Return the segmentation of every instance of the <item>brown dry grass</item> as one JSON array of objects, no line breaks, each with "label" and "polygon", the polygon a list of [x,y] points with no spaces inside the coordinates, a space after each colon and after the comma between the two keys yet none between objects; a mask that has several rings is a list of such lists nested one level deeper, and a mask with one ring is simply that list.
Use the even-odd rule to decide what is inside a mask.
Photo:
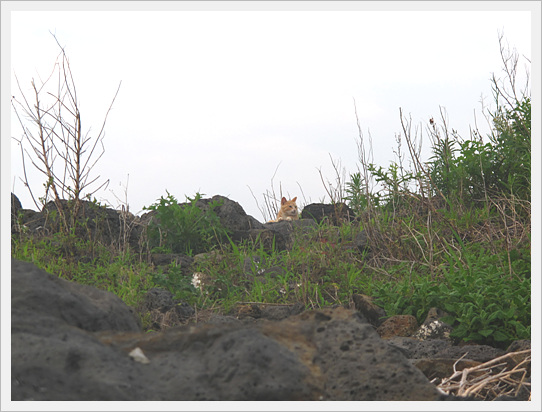
[{"label": "brown dry grass", "polygon": [[530,377],[531,349],[522,351],[509,353],[479,365],[459,371],[456,371],[454,364],[454,374],[448,378],[444,379],[438,386],[441,391],[446,394],[464,397],[472,396],[481,400],[493,400],[500,396],[505,396],[516,397],[524,387],[529,391],[529,401],[531,398],[531,383],[526,379]]}]

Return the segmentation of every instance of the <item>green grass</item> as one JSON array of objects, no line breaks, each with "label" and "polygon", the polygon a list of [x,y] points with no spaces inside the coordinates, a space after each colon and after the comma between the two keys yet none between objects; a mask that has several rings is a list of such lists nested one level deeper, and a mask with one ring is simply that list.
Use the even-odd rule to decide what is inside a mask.
[{"label": "green grass", "polygon": [[[243,302],[282,304],[302,303],[308,310],[336,305],[350,306],[354,292],[373,296],[389,315],[412,314],[422,323],[430,307],[437,307],[449,313],[447,321],[454,326],[453,338],[460,340],[503,346],[516,339],[528,339],[530,335],[530,242],[523,243],[509,254],[496,244],[465,241],[461,239],[472,227],[487,217],[484,213],[473,213],[455,221],[461,233],[447,244],[447,251],[435,250],[432,265],[427,264],[427,251],[422,255],[420,245],[426,243],[428,228],[415,219],[399,222],[384,215],[380,223],[380,230],[402,231],[403,238],[387,247],[388,256],[401,255],[403,260],[382,259],[382,253],[368,252],[360,253],[353,245],[353,240],[361,228],[361,222],[345,223],[340,228],[323,223],[310,233],[297,237],[290,251],[281,251],[266,247],[259,241],[248,241],[238,244],[229,241],[213,246],[206,259],[200,259],[192,270],[206,274],[208,280],[201,289],[194,287],[191,276],[185,276],[174,263],[164,269],[157,269],[144,262],[139,255],[129,252],[120,254],[109,248],[65,234],[58,234],[39,240],[23,236],[12,238],[12,255],[16,258],[33,262],[50,273],[69,280],[93,286],[116,294],[128,305],[139,308],[147,291],[153,287],[162,287],[172,292],[174,296],[201,310],[212,309],[227,313]],[[147,314],[140,312],[141,319],[145,323]],[[384,239],[376,237],[375,246]],[[79,256],[89,256],[84,261]]]},{"label": "green grass", "polygon": [[80,240],[75,237],[57,233],[50,237],[37,240],[27,237],[12,237],[12,257],[21,260],[31,262],[48,272],[64,279],[91,286],[114,293],[122,299],[128,306],[137,307],[142,301],[143,297],[148,290],[156,285],[153,280],[153,268],[140,260],[138,255],[128,253],[118,254],[111,249],[89,241]]}]

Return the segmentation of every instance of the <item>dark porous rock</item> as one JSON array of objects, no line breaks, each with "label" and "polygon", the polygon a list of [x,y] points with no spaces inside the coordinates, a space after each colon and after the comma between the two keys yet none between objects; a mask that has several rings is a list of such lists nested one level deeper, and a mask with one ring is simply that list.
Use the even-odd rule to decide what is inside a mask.
[{"label": "dark porous rock", "polygon": [[366,230],[361,230],[360,232],[356,234],[354,241],[354,243],[356,247],[361,253],[365,252],[369,250],[369,241]]},{"label": "dark porous rock", "polygon": [[434,400],[441,397],[433,384],[399,352],[378,337],[372,326],[362,319],[357,312],[341,308],[306,312],[282,320],[251,322],[242,322],[232,318],[228,321],[201,323],[169,328],[162,332],[142,333],[132,312],[116,297],[106,292],[60,280],[27,263],[12,261],[12,297],[11,400],[129,401],[248,400]]},{"label": "dark porous rock", "polygon": [[49,329],[47,325],[63,323],[87,331],[94,331],[109,330],[133,332],[141,330],[139,322],[133,310],[127,306],[116,295],[92,287],[61,279],[38,268],[33,264],[12,259],[11,265],[12,275],[12,331],[25,332],[37,329],[44,330]]},{"label": "dark porous rock", "polygon": [[274,250],[284,251],[288,249],[290,242],[290,237],[269,229],[253,229],[248,232],[248,238],[253,242],[258,245],[262,245],[265,251],[270,252]]},{"label": "dark porous rock", "polygon": [[158,288],[151,288],[146,294],[144,298],[143,309],[145,312],[149,312],[152,324],[151,327],[154,330],[160,330],[166,327],[171,327],[180,324],[194,315],[195,311],[189,304],[183,301],[175,299],[173,294],[167,290]]},{"label": "dark porous rock", "polygon": [[181,321],[185,320],[193,316],[195,312],[194,308],[187,303],[188,302],[180,301],[176,300],[176,305],[175,303],[174,309],[178,316]]},{"label": "dark porous rock", "polygon": [[[84,225],[76,225],[76,233],[80,236],[88,237],[90,232],[90,238],[105,245],[118,245],[122,243],[136,245],[138,239],[131,235],[136,235],[136,231],[131,230],[138,221],[137,217],[128,212],[115,210],[89,201],[81,200],[80,206],[77,212],[76,220],[85,223]],[[43,208],[41,212],[47,219],[48,224],[53,232],[58,230],[58,205],[53,201],[49,201]],[[73,201],[62,200],[58,202],[63,211],[73,213]],[[56,218],[52,218],[52,212],[56,212]]]},{"label": "dark porous rock", "polygon": [[380,326],[383,322],[383,318],[387,317],[384,309],[376,305],[372,297],[361,294],[353,294],[352,298],[355,306],[356,310],[368,320],[372,325],[376,327]]},{"label": "dark porous rock", "polygon": [[11,213],[12,215],[16,215],[18,211],[22,209],[22,205],[18,197],[13,193],[11,193]]},{"label": "dark porous rock", "polygon": [[46,218],[39,212],[28,209],[23,209],[20,201],[15,194],[11,193],[11,233],[14,234],[18,233],[41,234],[45,232],[45,228]]},{"label": "dark porous rock", "polygon": [[416,331],[418,327],[417,321],[415,317],[410,315],[396,315],[388,318],[377,328],[377,332],[383,339],[387,339],[398,336],[401,337],[408,337],[413,335]]},{"label": "dark porous rock", "polygon": [[171,253],[167,254],[158,253],[154,253],[150,255],[152,264],[158,267],[165,267],[173,264],[178,267],[183,275],[188,276],[192,274],[191,267],[194,261],[194,258],[187,256],[183,254],[175,254]]},{"label": "dark porous rock", "polygon": [[119,298],[110,293],[57,278],[41,270],[29,263],[12,260],[11,303],[11,400],[53,400],[57,399],[74,400],[90,399],[101,400],[125,400],[144,399],[136,395],[145,388],[129,381],[130,374],[139,373],[129,362],[123,370],[118,368],[119,351],[108,348],[90,332],[111,330],[117,333],[138,333],[140,329],[138,320]]},{"label": "dark porous rock", "polygon": [[501,356],[505,353],[503,350],[485,345],[465,345],[463,346],[451,346],[443,349],[435,355],[435,358],[439,358],[458,359],[464,356],[464,359],[469,359],[483,363]]},{"label": "dark porous rock", "polygon": [[402,351],[408,359],[413,359],[436,358],[445,350],[453,346],[449,340],[441,340],[437,339],[424,341],[420,341],[411,337],[393,337],[387,341],[390,345]]},{"label": "dark porous rock", "polygon": [[149,311],[157,309],[162,312],[165,312],[171,309],[174,305],[174,299],[173,294],[169,291],[164,289],[156,288],[152,288],[145,294],[144,299],[144,303],[145,309]]},{"label": "dark porous rock", "polygon": [[261,309],[261,318],[269,320],[276,321],[285,319],[291,316],[297,315],[303,312],[305,309],[304,305],[300,303],[290,305],[264,305]]},{"label": "dark porous rock", "polygon": [[298,325],[299,330],[306,334],[310,332],[314,343],[318,349],[314,363],[319,366],[326,378],[326,400],[390,401],[395,400],[434,400],[439,394],[419,370],[411,366],[407,359],[398,351],[392,348],[378,336],[373,327],[363,319],[357,312],[341,308],[305,313],[284,322],[293,322],[298,319],[306,321]]},{"label": "dark porous rock", "polygon": [[470,401],[468,402],[477,401],[481,401],[481,400],[473,396],[461,397],[463,396],[456,396],[452,395],[440,394],[439,397],[434,401]]},{"label": "dark porous rock", "polygon": [[237,319],[244,320],[248,318],[259,319],[264,319],[274,321],[282,320],[301,313],[305,310],[304,305],[299,303],[295,304],[270,304],[251,303],[247,304],[239,304],[232,310],[231,314],[235,316]]},{"label": "dark porous rock", "polygon": [[455,346],[447,339],[434,339],[423,341],[414,338],[394,337],[388,340],[389,344],[400,349],[408,359],[423,359],[427,358],[434,359],[456,359],[462,358],[480,362],[483,363],[498,357],[505,353],[503,350],[484,345],[473,345]]},{"label": "dark porous rock", "polygon": [[278,249],[281,250],[289,249],[292,247],[293,243],[296,238],[310,233],[317,229],[317,224],[311,219],[301,219],[289,221],[287,220],[276,222],[269,222],[264,224],[265,228],[279,235],[279,238],[284,239],[284,249]]},{"label": "dark porous rock", "polygon": [[246,213],[240,204],[221,195],[216,195],[209,199],[201,199],[195,204],[204,210],[213,202],[219,204],[213,210],[219,218],[222,225],[233,233],[240,232],[247,232],[252,229],[262,229],[263,227],[261,223],[251,216],[246,214]]},{"label": "dark porous rock", "polygon": [[[79,207],[75,210],[75,201],[59,200],[57,205],[54,201],[50,201],[44,205],[41,211],[37,212],[30,210],[22,209],[18,210],[19,217],[12,216],[12,231],[19,232],[26,232],[34,236],[49,235],[60,231],[63,226],[61,219],[61,213],[65,216],[69,227],[73,227],[75,235],[82,239],[100,243],[106,246],[124,247],[129,245],[136,249],[138,245],[140,231],[136,230],[140,225],[139,218],[126,211],[113,209],[85,200],[80,200]],[[83,261],[89,260],[87,256],[78,256]],[[64,251],[67,255],[71,251]]]},{"label": "dark porous rock", "polygon": [[431,381],[437,379],[439,383],[443,378],[448,378],[453,375],[455,371],[460,371],[466,368],[469,368],[477,366],[481,364],[481,362],[469,360],[470,359],[440,359],[437,358],[433,359],[414,359],[412,362],[413,365],[423,372],[426,377]]},{"label": "dark porous rock", "polygon": [[531,349],[531,340],[517,340],[512,342],[506,350],[507,353],[513,352],[517,352]]},{"label": "dark porous rock", "polygon": [[314,219],[318,224],[327,219],[332,225],[339,225],[344,222],[349,222],[354,220],[355,216],[352,210],[344,203],[329,204],[313,203],[305,206],[301,214],[301,219]]},{"label": "dark porous rock", "polygon": [[149,370],[155,362],[163,366],[162,375],[175,376],[183,372],[206,377],[205,381],[199,381],[197,390],[181,390],[191,383],[189,379],[171,379],[161,383],[166,391],[172,390],[188,399],[207,400],[434,400],[440,395],[435,387],[397,351],[391,348],[377,336],[373,328],[353,311],[338,308],[303,313],[278,322],[264,321],[250,324],[230,322],[225,324],[205,325],[169,329],[159,335],[112,342],[125,351],[133,347],[140,347],[150,360]]},{"label": "dark porous rock", "polygon": [[[472,367],[496,358],[505,353],[503,351],[492,347],[481,345],[476,345],[454,346],[450,339],[437,339],[421,340],[410,337],[393,337],[387,341],[389,345],[401,351],[405,357],[409,358],[413,365],[420,369],[429,380],[436,380],[438,384],[442,379],[451,377],[455,370],[461,370]],[[511,361],[509,369],[513,368],[516,364]]]}]

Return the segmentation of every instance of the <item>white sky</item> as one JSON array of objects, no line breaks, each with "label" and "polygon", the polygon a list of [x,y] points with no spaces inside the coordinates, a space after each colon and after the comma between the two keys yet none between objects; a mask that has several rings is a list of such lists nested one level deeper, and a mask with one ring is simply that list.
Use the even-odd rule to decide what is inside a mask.
[{"label": "white sky", "polygon": [[[328,199],[319,174],[320,167],[327,180],[335,179],[330,157],[339,160],[348,173],[357,171],[357,129],[353,103],[355,98],[363,132],[372,136],[375,164],[386,166],[394,159],[395,135],[401,132],[399,108],[411,115],[415,126],[425,126],[430,117],[439,118],[439,106],[446,109],[450,126],[467,139],[475,117],[482,132],[488,131],[479,100],[492,104],[490,74],[502,72],[497,32],[504,31],[505,38],[519,53],[531,58],[531,12],[515,11],[518,5],[481,3],[475,12],[467,2],[453,5],[468,11],[409,11],[393,11],[394,2],[382,11],[370,10],[370,3],[347,2],[350,9],[363,7],[367,10],[309,11],[311,3],[301,4],[302,11],[134,11],[138,3],[118,3],[116,11],[30,11],[17,11],[11,13],[11,95],[22,97],[13,80],[15,74],[27,92],[32,78],[47,77],[60,50],[49,32],[55,33],[70,59],[80,102],[84,130],[97,133],[120,80],[123,85],[106,124],[105,154],[95,168],[95,174],[111,180],[108,188],[95,196],[117,208],[124,199],[126,182],[129,209],[136,214],[168,191],[181,201],[199,191],[209,197],[218,193],[239,202],[247,212],[263,222],[263,218],[248,187],[263,205],[263,193],[271,189],[271,179],[278,165],[274,188],[281,186],[285,195],[298,196],[300,205]],[[35,208],[19,178],[22,174],[19,148],[11,141],[11,190],[17,194],[25,208]],[[36,196],[43,195],[44,177],[32,172],[31,183]],[[21,131],[12,116],[12,135],[20,139]],[[437,7],[437,3],[422,3],[423,8]],[[429,142],[426,137],[424,154],[428,154]],[[179,3],[165,3],[171,10]]]}]

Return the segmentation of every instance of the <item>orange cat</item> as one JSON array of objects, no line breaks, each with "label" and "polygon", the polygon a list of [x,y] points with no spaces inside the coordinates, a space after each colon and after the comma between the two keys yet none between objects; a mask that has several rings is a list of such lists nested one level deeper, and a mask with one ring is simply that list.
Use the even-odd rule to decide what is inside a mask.
[{"label": "orange cat", "polygon": [[277,215],[276,219],[270,222],[278,222],[284,220],[299,220],[298,209],[296,203],[297,196],[290,200],[288,202],[284,196],[281,201],[281,207]]}]

